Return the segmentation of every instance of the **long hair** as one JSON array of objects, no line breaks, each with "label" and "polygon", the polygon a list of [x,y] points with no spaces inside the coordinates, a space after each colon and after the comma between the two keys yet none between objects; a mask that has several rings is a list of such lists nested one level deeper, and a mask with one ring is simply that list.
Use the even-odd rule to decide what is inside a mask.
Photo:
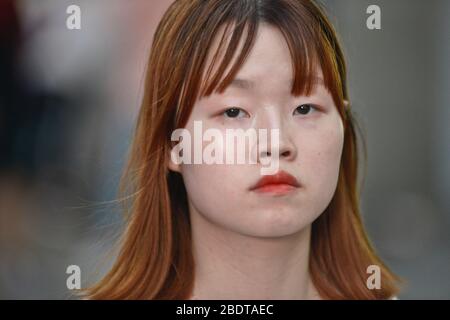
[{"label": "long hair", "polygon": [[[189,299],[192,293],[195,267],[191,245],[191,238],[187,196],[181,175],[168,169],[171,145],[170,136],[175,129],[184,127],[196,100],[215,92],[223,92],[241,67],[253,46],[259,26],[264,23],[277,27],[285,38],[291,54],[294,80],[291,91],[292,95],[309,94],[314,86],[315,67],[320,66],[323,73],[325,86],[330,92],[344,124],[344,142],[336,191],[326,210],[313,222],[309,266],[313,282],[323,299],[387,299],[398,293],[398,278],[385,266],[372,247],[364,230],[359,208],[358,151],[363,140],[358,133],[347,91],[345,61],[337,36],[322,7],[310,0],[177,0],[167,9],[155,32],[146,73],[145,90],[126,169],[122,178],[121,190],[130,201],[127,205],[127,222],[117,258],[110,271],[96,284],[85,290],[86,297],[93,299]],[[381,271],[381,289],[369,290],[366,285],[368,265],[377,265]],[[219,36],[221,40],[211,64],[205,65],[213,40]],[[238,55],[226,76],[225,72],[236,52]],[[244,44],[239,53],[237,48],[242,39]],[[218,62],[217,71],[211,76],[211,71]]]}]

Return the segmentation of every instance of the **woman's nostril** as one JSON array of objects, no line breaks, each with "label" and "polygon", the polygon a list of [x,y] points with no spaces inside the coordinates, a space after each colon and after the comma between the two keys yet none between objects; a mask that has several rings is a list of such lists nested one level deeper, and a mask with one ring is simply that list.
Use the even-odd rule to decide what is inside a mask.
[{"label": "woman's nostril", "polygon": [[[280,151],[280,156],[286,158],[291,157],[292,153],[290,150],[286,150],[281,152]],[[269,151],[263,151],[265,152],[261,152],[261,157],[271,157],[271,152]]]},{"label": "woman's nostril", "polygon": [[284,157],[289,157],[291,153],[288,149],[287,151],[282,152],[281,156],[282,155]]}]

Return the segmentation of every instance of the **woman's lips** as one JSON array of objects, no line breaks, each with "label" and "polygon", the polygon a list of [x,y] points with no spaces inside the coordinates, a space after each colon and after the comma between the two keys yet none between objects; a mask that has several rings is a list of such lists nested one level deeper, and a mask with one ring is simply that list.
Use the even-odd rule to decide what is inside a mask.
[{"label": "woman's lips", "polygon": [[300,187],[300,185],[296,178],[284,171],[280,171],[273,175],[268,175],[261,178],[255,185],[250,188],[250,190],[258,193],[269,194],[282,195],[294,191]]},{"label": "woman's lips", "polygon": [[285,184],[270,184],[259,188],[252,190],[258,193],[266,194],[270,194],[281,195],[286,194],[298,188],[291,185]]}]

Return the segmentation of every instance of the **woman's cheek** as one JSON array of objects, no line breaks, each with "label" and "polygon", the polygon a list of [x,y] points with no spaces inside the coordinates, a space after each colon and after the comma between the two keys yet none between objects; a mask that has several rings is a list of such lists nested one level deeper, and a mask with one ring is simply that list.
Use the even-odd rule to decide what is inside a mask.
[{"label": "woman's cheek", "polygon": [[343,131],[339,121],[330,121],[326,126],[316,127],[314,130],[304,131],[297,137],[298,141],[298,156],[297,163],[300,177],[303,177],[305,183],[309,190],[315,193],[321,194],[328,193],[333,191],[338,177],[341,159],[343,143]]},{"label": "woman's cheek", "polygon": [[233,188],[230,184],[230,176],[226,169],[228,166],[216,164],[209,165],[207,164],[195,164],[186,166],[183,170],[184,181],[190,198],[197,204],[200,206],[204,206],[210,209],[216,207],[217,201],[223,199],[225,193],[229,191],[230,187]]},{"label": "woman's cheek", "polygon": [[343,134],[338,126],[329,130],[328,130],[323,133],[320,138],[317,145],[315,162],[317,166],[316,171],[321,178],[319,189],[326,191],[330,194],[334,193],[338,178],[341,160],[343,144]]}]

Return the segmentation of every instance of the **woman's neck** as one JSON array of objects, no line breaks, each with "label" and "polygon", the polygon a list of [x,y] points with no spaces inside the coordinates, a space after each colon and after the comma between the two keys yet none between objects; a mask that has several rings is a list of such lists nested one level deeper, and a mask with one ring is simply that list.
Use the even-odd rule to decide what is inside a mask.
[{"label": "woman's neck", "polygon": [[192,242],[195,265],[195,275],[193,295],[191,299],[312,299],[321,299],[311,280],[308,267],[309,263],[310,231],[310,225],[297,233],[285,237],[271,238],[261,238],[244,235],[225,229],[210,222],[197,212],[191,210]]}]

